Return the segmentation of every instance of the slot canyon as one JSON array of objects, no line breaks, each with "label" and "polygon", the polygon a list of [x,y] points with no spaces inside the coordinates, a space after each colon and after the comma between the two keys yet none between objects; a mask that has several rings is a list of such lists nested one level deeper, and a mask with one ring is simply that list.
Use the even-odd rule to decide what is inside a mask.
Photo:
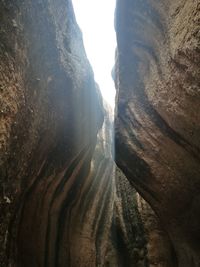
[{"label": "slot canyon", "polygon": [[0,0],[0,267],[200,267],[200,0],[117,0],[114,23],[117,43],[115,54],[115,64],[112,74],[116,90],[114,117],[110,106],[102,97],[91,66],[85,51],[81,30],[76,21],[72,0]]}]

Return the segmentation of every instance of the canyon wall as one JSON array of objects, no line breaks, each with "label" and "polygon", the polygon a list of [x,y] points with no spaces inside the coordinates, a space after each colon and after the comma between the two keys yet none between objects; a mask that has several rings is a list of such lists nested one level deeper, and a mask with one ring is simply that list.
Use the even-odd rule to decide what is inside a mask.
[{"label": "canyon wall", "polygon": [[67,238],[68,232],[67,224],[76,197],[82,185],[90,170],[90,164],[96,142],[97,133],[103,122],[103,107],[100,94],[94,81],[93,73],[85,54],[83,46],[81,33],[76,23],[71,2],[67,1],[1,1],[1,45],[0,49],[1,65],[1,152],[1,228],[1,261],[0,266],[8,266],[58,266],[62,266],[63,260],[68,261],[69,245]]},{"label": "canyon wall", "polygon": [[200,111],[200,10],[200,2],[195,0],[157,1],[147,0],[141,1],[137,0],[131,1],[117,0],[115,24],[117,36],[117,46],[115,73],[115,80],[117,91],[117,102],[115,124],[116,161],[131,183],[145,200],[149,203],[158,216],[158,223],[165,233],[168,239],[166,249],[168,257],[172,262],[167,265],[156,265],[165,266],[195,267],[200,266],[200,218],[199,214],[200,206]]},{"label": "canyon wall", "polygon": [[82,41],[82,36],[75,19],[71,2],[66,0],[44,0],[8,1],[0,0],[0,7],[0,159],[0,266],[7,267],[69,266],[74,267],[117,267],[146,266],[147,262],[145,233],[141,217],[138,211],[136,200],[136,192],[130,186],[123,174],[117,169],[111,157],[112,121],[109,117],[109,110],[105,112],[99,90],[94,80],[93,73],[86,57]]},{"label": "canyon wall", "polygon": [[[116,150],[112,149],[113,127],[109,109],[102,100],[83,47],[82,36],[74,16],[71,0],[46,0],[8,1],[0,0],[0,174],[0,266],[7,267],[69,266],[74,267],[173,267],[200,267],[199,251],[200,237],[199,199],[200,185],[199,143],[200,123],[199,93],[200,55],[199,19],[200,7],[199,1],[129,1],[118,0],[116,12],[117,51],[116,55],[115,80],[117,91],[117,102],[115,124],[115,136]],[[112,152],[118,165],[123,173],[115,166],[112,158]]]}]

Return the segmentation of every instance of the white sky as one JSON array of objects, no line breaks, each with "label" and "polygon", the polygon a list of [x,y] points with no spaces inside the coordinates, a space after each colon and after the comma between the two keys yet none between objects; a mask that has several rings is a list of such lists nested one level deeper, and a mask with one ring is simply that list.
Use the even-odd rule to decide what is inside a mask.
[{"label": "white sky", "polygon": [[110,105],[114,108],[114,103],[115,91],[114,84],[112,80],[111,73],[114,63],[114,56],[115,52],[116,42],[114,27],[114,20],[115,0],[73,0],[74,11],[75,11],[77,21],[83,33],[84,44],[88,58],[92,66],[94,73],[96,82],[98,83],[103,96]]}]

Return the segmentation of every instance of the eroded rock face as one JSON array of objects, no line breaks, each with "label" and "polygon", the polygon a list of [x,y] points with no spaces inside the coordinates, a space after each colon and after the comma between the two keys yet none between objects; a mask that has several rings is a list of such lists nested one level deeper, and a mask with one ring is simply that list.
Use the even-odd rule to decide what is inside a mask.
[{"label": "eroded rock face", "polygon": [[[76,260],[76,263],[70,266],[76,266],[93,267],[97,266],[124,267],[146,267],[148,262],[146,244],[146,235],[143,222],[140,214],[138,208],[135,190],[131,186],[127,179],[117,167],[114,162],[111,156],[113,140],[113,119],[108,107],[104,102],[105,112],[104,123],[102,128],[98,134],[98,138],[91,165],[90,175],[86,179],[85,184],[81,191],[81,195],[77,196],[79,200],[74,213],[71,217],[74,221],[70,226],[70,232],[72,237],[76,232],[76,239],[72,238],[73,244],[70,249],[73,253],[72,262]],[[76,229],[74,232],[74,225],[76,225]]]},{"label": "eroded rock face", "polygon": [[160,222],[155,213],[146,201],[138,194],[137,195],[137,206],[143,225],[144,229],[145,237],[147,241],[146,248],[146,252],[147,250],[146,256],[148,260],[148,266],[153,267],[158,267],[156,266],[165,267],[169,267],[174,266],[173,259],[173,249],[171,245],[171,243],[168,236],[164,230]]},{"label": "eroded rock face", "polygon": [[[1,250],[1,266],[7,266],[9,257],[11,266],[63,266],[63,261],[67,262],[68,244],[65,239],[69,231],[64,227],[67,225],[73,202],[90,170],[90,164],[96,142],[97,133],[103,123],[103,108],[101,98],[93,78],[93,74],[84,51],[81,34],[74,17],[71,1],[41,1],[1,1],[1,44],[0,49],[1,81],[1,114],[1,135],[0,140],[1,150],[1,228],[1,247],[5,248]],[[7,249],[9,256],[4,253],[8,244]]]},{"label": "eroded rock face", "polygon": [[118,0],[116,12],[116,27],[118,47],[117,52],[115,80],[117,89],[117,104],[115,125],[116,143],[116,161],[118,165],[129,179],[132,184],[157,213],[163,227],[168,234],[174,251],[172,258],[173,266],[200,266],[200,218],[199,214],[200,206],[200,140],[199,136],[200,130],[200,45],[199,25],[200,15],[200,1],[127,1]]},{"label": "eroded rock face", "polygon": [[[138,212],[136,201],[136,194],[120,171],[116,169],[111,155],[112,123],[108,112],[104,110],[100,94],[94,81],[93,74],[84,51],[81,34],[74,17],[71,1],[63,0],[56,1],[52,0],[22,1],[1,1],[0,12],[1,23],[0,66],[0,120],[1,133],[0,138],[0,179],[1,183],[0,194],[0,266],[21,267],[55,266],[86,267],[117,267],[146,266],[146,241],[142,221]],[[129,199],[134,200],[132,205],[127,204]],[[99,131],[103,123],[103,117],[105,117],[103,128]]]}]

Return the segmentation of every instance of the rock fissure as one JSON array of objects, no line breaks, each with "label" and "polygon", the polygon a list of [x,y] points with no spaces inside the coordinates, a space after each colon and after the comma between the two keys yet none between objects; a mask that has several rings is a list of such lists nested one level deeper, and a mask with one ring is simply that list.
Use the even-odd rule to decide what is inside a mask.
[{"label": "rock fissure", "polygon": [[115,68],[112,72],[117,92],[114,123],[111,110],[102,98],[84,48],[81,31],[76,21],[71,0],[46,0],[8,1],[0,0],[0,183],[0,266],[5,267],[136,267],[199,267],[200,221],[199,215],[200,169],[199,159],[200,141],[199,137],[200,127],[199,89],[200,85],[200,37],[199,33],[200,5],[198,0],[185,1],[117,0],[115,15],[115,26],[117,41]]}]

